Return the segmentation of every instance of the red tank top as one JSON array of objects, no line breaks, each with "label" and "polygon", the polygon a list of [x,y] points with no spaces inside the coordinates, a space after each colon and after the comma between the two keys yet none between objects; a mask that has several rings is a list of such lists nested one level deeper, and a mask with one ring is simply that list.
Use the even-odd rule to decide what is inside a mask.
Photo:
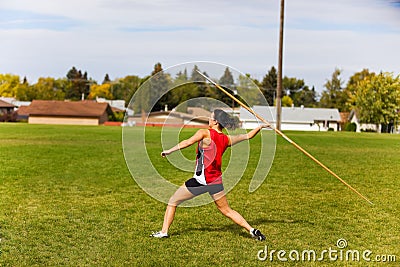
[{"label": "red tank top", "polygon": [[226,149],[229,145],[229,141],[227,136],[223,133],[219,133],[213,129],[209,129],[211,141],[211,144],[206,148],[201,148],[199,141],[197,151],[196,168],[195,177],[200,183],[205,184],[222,184],[222,173],[221,169],[222,165],[222,156]]}]

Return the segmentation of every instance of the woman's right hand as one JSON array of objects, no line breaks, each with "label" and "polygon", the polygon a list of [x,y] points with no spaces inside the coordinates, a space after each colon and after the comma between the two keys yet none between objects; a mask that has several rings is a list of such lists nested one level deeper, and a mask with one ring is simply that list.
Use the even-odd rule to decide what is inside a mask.
[{"label": "woman's right hand", "polygon": [[268,123],[264,123],[260,125],[261,130],[263,128],[268,128],[272,126]]},{"label": "woman's right hand", "polygon": [[162,157],[165,157],[171,153],[169,150],[164,150],[166,151],[162,151],[161,154]]}]

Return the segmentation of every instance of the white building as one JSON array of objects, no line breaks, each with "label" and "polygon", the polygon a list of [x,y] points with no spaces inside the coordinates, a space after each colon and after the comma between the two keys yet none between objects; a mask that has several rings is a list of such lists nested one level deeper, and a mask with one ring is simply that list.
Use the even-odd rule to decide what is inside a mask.
[{"label": "white building", "polygon": [[360,123],[359,118],[358,120],[357,111],[356,113],[353,109],[350,113],[349,117],[348,119],[350,123],[355,123],[356,127],[356,132],[366,131],[370,130],[375,132],[378,131],[380,132],[380,125],[372,124]]},{"label": "white building", "polygon": [[[336,131],[340,130],[340,124],[341,118],[338,109],[316,108],[294,107],[282,107],[281,120],[281,130],[317,131],[326,131],[330,128]],[[253,111],[269,122],[271,125],[276,126],[276,107],[262,106],[254,106]],[[250,129],[257,127],[259,121],[255,116],[245,109],[241,108],[239,117],[243,128]]]},{"label": "white building", "polygon": [[[353,110],[352,110],[349,115],[348,121],[352,123],[355,123],[356,127],[356,132],[371,131],[380,133],[382,129],[382,125],[381,124],[361,123],[359,120],[357,112],[356,112]],[[392,124],[388,126],[390,127],[389,131],[391,133],[395,133],[399,134],[400,132],[400,125],[394,125]]]},{"label": "white building", "polygon": [[15,110],[17,110],[19,107],[24,106],[29,106],[31,103],[31,101],[19,101],[12,97],[0,97],[0,100],[2,100],[9,103],[14,105],[15,106]]},{"label": "white building", "polygon": [[111,106],[110,107],[116,108],[121,110],[125,110],[125,101],[123,100],[109,100],[104,98],[96,97],[96,102],[101,103],[107,103]]}]

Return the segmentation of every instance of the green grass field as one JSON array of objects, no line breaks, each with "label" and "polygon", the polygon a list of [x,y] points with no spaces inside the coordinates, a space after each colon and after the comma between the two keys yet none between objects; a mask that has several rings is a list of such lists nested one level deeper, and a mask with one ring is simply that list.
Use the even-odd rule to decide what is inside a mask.
[{"label": "green grass field", "polygon": [[[103,127],[54,126],[19,124],[0,124],[0,266],[93,266],[295,266],[347,266],[396,266],[400,260],[400,178],[400,135],[336,132],[286,132],[290,137],[372,201],[375,205],[370,205],[281,138],[278,137],[276,155],[271,170],[262,186],[254,193],[247,192],[251,174],[247,173],[228,195],[231,207],[237,210],[253,225],[266,233],[268,239],[264,242],[252,240],[246,232],[219,213],[214,204],[193,208],[179,208],[168,239],[150,239],[149,234],[161,227],[165,206],[144,193],[131,176],[125,163],[121,142],[121,127]],[[349,245],[341,251],[343,260],[332,261],[326,253],[323,261],[294,261],[289,258],[289,251],[314,250],[319,258],[323,250],[338,249],[336,242],[343,237]],[[288,261],[280,261],[274,253],[273,260],[260,261],[256,255],[266,247],[270,250],[285,250]],[[370,261],[345,261],[346,250],[371,251]],[[178,171],[165,161],[160,165],[165,173],[171,172],[180,184],[190,177],[190,173]],[[158,157],[161,150],[157,145],[160,129],[148,128],[148,136],[156,141],[148,150],[151,157]],[[396,256],[396,262],[376,263],[377,256],[386,261],[394,261],[390,255]],[[184,129],[180,137],[189,136],[196,130]],[[260,139],[251,140],[251,147],[258,147]],[[194,156],[194,152],[189,149],[186,153]]]}]

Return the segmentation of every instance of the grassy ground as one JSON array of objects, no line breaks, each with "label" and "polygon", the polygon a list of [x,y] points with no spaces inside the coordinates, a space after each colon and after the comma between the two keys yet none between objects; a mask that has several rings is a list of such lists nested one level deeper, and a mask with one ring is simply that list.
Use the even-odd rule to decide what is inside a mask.
[{"label": "grassy ground", "polygon": [[[267,242],[253,241],[246,232],[221,215],[212,204],[195,208],[180,208],[170,230],[171,238],[155,240],[148,237],[152,230],[160,230],[165,206],[144,193],[131,177],[124,160],[121,143],[121,127],[90,127],[13,124],[0,124],[0,266],[85,266],[92,265],[115,266],[304,266],[332,265],[377,266],[376,256],[396,255],[397,263],[386,262],[382,265],[396,265],[400,261],[399,212],[400,179],[400,136],[378,134],[289,132],[286,134],[375,203],[371,206],[282,139],[278,138],[276,156],[270,172],[264,184],[254,193],[247,192],[251,176],[247,174],[228,195],[231,206],[238,211],[252,224],[267,234]],[[289,258],[289,251],[315,250],[319,259],[322,251],[331,249],[337,251],[338,260],[332,262],[326,253],[323,262],[302,260],[294,261]],[[260,261],[256,255],[267,246],[268,254],[273,250],[285,250],[288,262],[281,262],[274,253],[273,260]],[[373,261],[345,261],[346,250],[373,251],[369,258]],[[177,170],[167,164],[162,164],[163,172],[171,171],[181,183],[191,175]],[[339,238],[346,239],[348,246],[340,251],[336,244]],[[148,129],[149,136],[158,139],[159,128]],[[148,152],[158,156],[160,149],[154,144]],[[184,129],[181,137],[192,135],[194,129]],[[251,145],[257,148],[259,139],[252,139]],[[263,251],[258,256],[265,256]]]}]

